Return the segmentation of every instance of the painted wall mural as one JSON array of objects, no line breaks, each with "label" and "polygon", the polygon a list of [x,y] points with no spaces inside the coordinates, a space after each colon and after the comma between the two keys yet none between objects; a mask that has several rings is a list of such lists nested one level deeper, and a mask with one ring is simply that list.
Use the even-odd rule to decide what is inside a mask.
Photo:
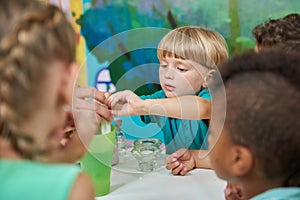
[{"label": "painted wall mural", "polygon": [[[139,95],[152,93],[160,88],[158,84],[158,73],[157,71],[158,61],[156,57],[156,47],[159,41],[167,31],[180,26],[187,25],[200,25],[217,31],[223,35],[227,42],[230,53],[230,55],[239,54],[247,49],[254,48],[254,39],[251,34],[251,30],[258,24],[263,22],[270,18],[275,18],[282,17],[290,13],[300,13],[300,0],[294,0],[187,0],[86,0],[70,0],[71,4],[73,20],[80,29],[80,37],[83,37],[85,42],[85,61],[87,72],[87,84],[96,87],[100,90],[104,90],[112,92],[125,89],[130,89]],[[157,133],[160,131],[154,128]],[[136,30],[140,30],[138,35]],[[139,128],[137,132],[142,131]],[[77,5],[81,5],[79,9]],[[138,127],[142,127],[141,123]]]},{"label": "painted wall mural", "polygon": [[[124,73],[137,66],[149,63],[157,63],[156,54],[156,49],[140,49],[132,51],[128,51],[126,42],[133,42],[122,38],[123,41],[105,47],[107,51],[114,52],[119,50],[123,51],[123,55],[121,55],[110,63],[101,55],[94,50],[99,44],[117,34],[134,29],[148,27],[157,27],[169,29],[185,25],[200,25],[220,32],[226,39],[231,55],[239,53],[254,46],[254,41],[251,35],[251,30],[256,24],[264,22],[267,19],[281,17],[289,13],[296,12],[300,12],[300,1],[294,0],[287,1],[283,0],[226,0],[187,0],[183,1],[179,0],[116,0],[80,0],[71,2],[71,4],[83,4],[83,13],[79,16],[74,10],[72,14],[76,16],[76,22],[81,28],[81,35],[85,38],[87,50],[87,56],[95,56],[87,61],[88,79],[88,85],[95,86],[99,77],[95,77],[100,69],[95,71],[93,66],[88,66],[94,64],[103,68],[108,67],[112,81],[115,84],[122,75]],[[129,90],[138,78],[147,78],[154,83],[156,82],[155,78],[157,74],[149,69],[142,74],[138,73],[127,78],[132,80],[132,83],[125,83]],[[146,94],[151,93],[159,88],[157,85],[148,84],[135,91],[139,94]],[[157,41],[152,42],[157,43]]]}]

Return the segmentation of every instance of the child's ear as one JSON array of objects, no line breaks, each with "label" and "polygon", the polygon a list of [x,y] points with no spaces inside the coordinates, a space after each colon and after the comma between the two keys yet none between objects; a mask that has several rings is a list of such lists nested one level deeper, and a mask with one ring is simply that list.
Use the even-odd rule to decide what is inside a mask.
[{"label": "child's ear", "polygon": [[254,48],[254,52],[259,53],[260,49],[261,49],[261,45],[260,45],[257,43],[256,43]]},{"label": "child's ear", "polygon": [[77,64],[74,62],[75,63],[71,63],[70,66],[67,67],[62,70],[63,72],[61,82],[61,89],[60,93],[65,103],[71,105],[72,101],[72,97],[73,89],[76,83],[76,79],[79,68]]},{"label": "child's ear", "polygon": [[215,69],[210,69],[212,70],[209,70],[204,78],[204,80],[202,84],[202,87],[206,88],[209,86],[207,84],[210,79],[211,79],[213,75],[216,71]]},{"label": "child's ear", "polygon": [[249,173],[252,169],[254,165],[254,161],[252,152],[247,148],[243,146],[239,145],[235,147],[234,147],[232,156],[232,168],[231,166],[232,173],[234,176],[239,177],[243,176]]}]

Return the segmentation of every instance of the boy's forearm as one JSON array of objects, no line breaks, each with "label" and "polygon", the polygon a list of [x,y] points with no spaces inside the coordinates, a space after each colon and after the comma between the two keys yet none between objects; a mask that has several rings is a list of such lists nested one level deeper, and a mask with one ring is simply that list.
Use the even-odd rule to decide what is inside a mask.
[{"label": "boy's forearm", "polygon": [[168,116],[168,117],[184,119],[190,120],[194,120],[209,119],[211,114],[210,110],[211,102],[208,100],[200,97],[194,96],[183,96],[179,97],[160,99],[149,99],[145,100],[145,106],[143,110],[143,114],[146,115],[151,115]]}]

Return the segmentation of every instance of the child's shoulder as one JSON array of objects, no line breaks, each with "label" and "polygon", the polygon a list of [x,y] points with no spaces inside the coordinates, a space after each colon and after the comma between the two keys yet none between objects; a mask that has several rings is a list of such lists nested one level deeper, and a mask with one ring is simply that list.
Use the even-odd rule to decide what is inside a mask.
[{"label": "child's shoulder", "polygon": [[298,187],[287,187],[283,188],[275,188],[267,191],[263,193],[258,195],[251,199],[252,200],[271,200],[269,199],[276,200],[296,200],[300,199],[300,188]]},{"label": "child's shoulder", "polygon": [[[81,171],[79,167],[74,164],[45,164],[32,161],[18,160],[0,160],[0,175],[3,186],[0,190],[0,199],[12,199],[9,197],[14,197],[13,199],[66,199],[69,195],[71,187],[74,183]],[[33,193],[27,192],[35,189],[37,190]],[[10,190],[15,187],[14,191]]]},{"label": "child's shoulder", "polygon": [[64,172],[66,176],[70,175],[72,176],[78,174],[80,171],[80,167],[74,164],[53,164],[41,163],[33,161],[17,160],[1,160],[0,162],[0,166],[1,172],[8,171],[14,171],[15,174],[21,174],[25,171],[27,173],[32,172],[36,175],[40,174],[40,175],[44,174],[49,177],[51,173],[52,174]]},{"label": "child's shoulder", "polygon": [[203,89],[199,92],[198,96],[206,99],[211,100],[211,96],[208,89]]}]

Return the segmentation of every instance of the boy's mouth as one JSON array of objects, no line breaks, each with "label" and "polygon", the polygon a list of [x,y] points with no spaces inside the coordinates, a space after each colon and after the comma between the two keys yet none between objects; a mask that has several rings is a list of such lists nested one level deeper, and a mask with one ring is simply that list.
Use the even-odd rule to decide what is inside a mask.
[{"label": "boy's mouth", "polygon": [[164,84],[165,91],[166,90],[170,92],[174,91],[175,87],[171,85],[167,84]]}]

